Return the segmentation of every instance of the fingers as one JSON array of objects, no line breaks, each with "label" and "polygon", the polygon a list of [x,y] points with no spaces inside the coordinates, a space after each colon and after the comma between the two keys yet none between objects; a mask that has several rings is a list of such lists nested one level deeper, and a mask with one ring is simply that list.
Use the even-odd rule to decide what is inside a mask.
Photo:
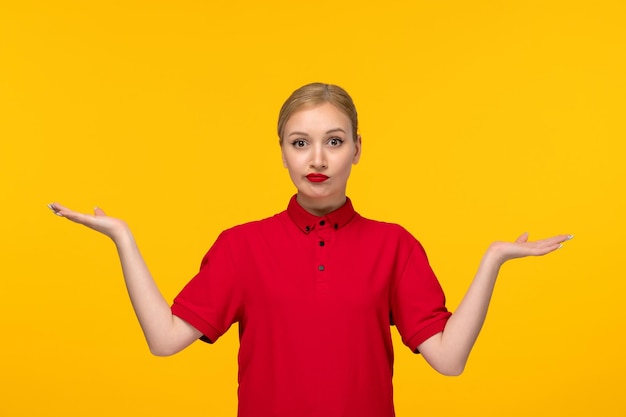
[{"label": "fingers", "polygon": [[101,208],[97,207],[95,207],[94,210],[94,214],[97,216],[106,216],[106,214]]},{"label": "fingers", "polygon": [[59,216],[63,216],[62,215],[60,212],[59,206],[58,203],[49,203],[47,206],[53,213]]},{"label": "fingers", "polygon": [[50,208],[53,212],[55,214],[62,217],[67,217],[68,214],[76,213],[74,212],[68,208],[56,202],[52,203],[48,204],[48,208]]},{"label": "fingers", "polygon": [[94,208],[93,214],[80,213],[69,209],[55,202],[48,205],[48,206],[55,214],[63,217],[75,223],[88,227],[109,237],[114,240],[123,235],[127,235],[128,227],[126,223],[122,220],[107,216],[105,212],[98,207]]},{"label": "fingers", "polygon": [[527,245],[529,246],[532,255],[539,256],[549,253],[561,248],[564,242],[572,239],[574,235],[558,235],[556,236],[540,240],[533,242],[528,242]]},{"label": "fingers", "polygon": [[[54,202],[47,205],[53,212],[55,214],[59,216],[64,217],[74,222],[89,226],[91,227],[94,219],[94,216],[87,214],[76,212],[58,203]],[[105,215],[103,210],[97,208],[93,211],[97,214],[95,215],[103,216]]]},{"label": "fingers", "polygon": [[559,235],[544,239],[535,241],[528,241],[528,233],[524,233],[513,242],[495,242],[489,247],[491,252],[496,254],[497,258],[504,262],[511,259],[520,258],[528,256],[542,256],[561,248],[564,242],[573,238],[573,235]]},{"label": "fingers", "polygon": [[551,246],[555,244],[560,244],[571,239],[575,236],[570,234],[570,235],[566,234],[558,235],[548,238],[529,242],[528,239],[529,235],[527,231],[521,235],[514,241],[517,243],[527,243],[539,246]]},{"label": "fingers", "polygon": [[517,238],[515,242],[518,243],[523,243],[528,241],[529,233],[527,232],[525,232]]},{"label": "fingers", "polygon": [[562,245],[558,243],[554,243],[552,244],[544,244],[536,246],[532,248],[530,248],[530,255],[537,256],[541,256],[547,254],[556,250],[563,246]]},{"label": "fingers", "polygon": [[543,246],[549,246],[556,245],[560,247],[563,242],[570,240],[575,236],[572,235],[559,235],[545,239],[537,241],[536,243]]}]

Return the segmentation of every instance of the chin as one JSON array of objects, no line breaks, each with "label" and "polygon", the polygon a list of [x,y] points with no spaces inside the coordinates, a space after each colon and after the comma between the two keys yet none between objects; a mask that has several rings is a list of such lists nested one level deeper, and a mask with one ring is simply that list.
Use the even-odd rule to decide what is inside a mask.
[{"label": "chin", "polygon": [[322,205],[332,204],[334,201],[338,201],[345,198],[345,194],[334,192],[326,192],[322,191],[318,192],[313,191],[313,192],[298,190],[298,195],[312,202],[318,203]]},{"label": "chin", "polygon": [[316,187],[312,190],[311,187],[305,187],[298,189],[298,194],[306,198],[311,199],[318,199],[322,200],[332,198],[335,193],[320,189],[318,189],[322,187]]}]

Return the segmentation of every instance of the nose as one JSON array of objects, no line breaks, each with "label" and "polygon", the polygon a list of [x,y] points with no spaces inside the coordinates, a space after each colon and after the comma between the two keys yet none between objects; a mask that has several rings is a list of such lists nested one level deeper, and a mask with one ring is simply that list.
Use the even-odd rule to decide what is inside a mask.
[{"label": "nose", "polygon": [[327,164],[326,155],[322,144],[318,144],[313,147],[312,145],[310,167],[316,170],[322,170],[327,168]]}]

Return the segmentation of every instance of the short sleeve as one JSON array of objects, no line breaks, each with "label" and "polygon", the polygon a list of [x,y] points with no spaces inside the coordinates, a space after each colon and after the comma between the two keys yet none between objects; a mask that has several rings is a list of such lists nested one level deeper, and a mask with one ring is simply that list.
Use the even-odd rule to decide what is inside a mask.
[{"label": "short sleeve", "polygon": [[413,352],[417,352],[417,346],[432,336],[442,331],[451,314],[445,306],[445,296],[440,284],[430,266],[424,249],[417,240],[412,239],[412,247],[404,265],[400,270],[399,275],[392,291],[391,304],[391,310],[392,318],[404,342]]},{"label": "short sleeve", "polygon": [[202,340],[212,343],[227,331],[231,325],[239,320],[242,303],[242,286],[233,255],[232,247],[229,243],[229,235],[227,230],[221,234],[202,260],[200,271],[182,290],[176,297],[171,308],[173,314],[188,322],[203,334]]}]

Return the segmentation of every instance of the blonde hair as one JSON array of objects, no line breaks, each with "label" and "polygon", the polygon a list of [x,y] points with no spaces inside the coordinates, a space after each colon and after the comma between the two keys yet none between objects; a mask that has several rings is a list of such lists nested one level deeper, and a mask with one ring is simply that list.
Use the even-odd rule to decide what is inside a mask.
[{"label": "blonde hair", "polygon": [[294,91],[283,104],[279,113],[278,124],[278,130],[279,142],[282,146],[284,130],[286,123],[293,114],[305,107],[311,107],[323,104],[327,102],[335,106],[340,110],[347,115],[351,122],[353,139],[356,143],[358,139],[357,128],[358,130],[358,120],[356,108],[350,95],[342,88],[336,85],[320,83],[312,83],[303,86]]}]

